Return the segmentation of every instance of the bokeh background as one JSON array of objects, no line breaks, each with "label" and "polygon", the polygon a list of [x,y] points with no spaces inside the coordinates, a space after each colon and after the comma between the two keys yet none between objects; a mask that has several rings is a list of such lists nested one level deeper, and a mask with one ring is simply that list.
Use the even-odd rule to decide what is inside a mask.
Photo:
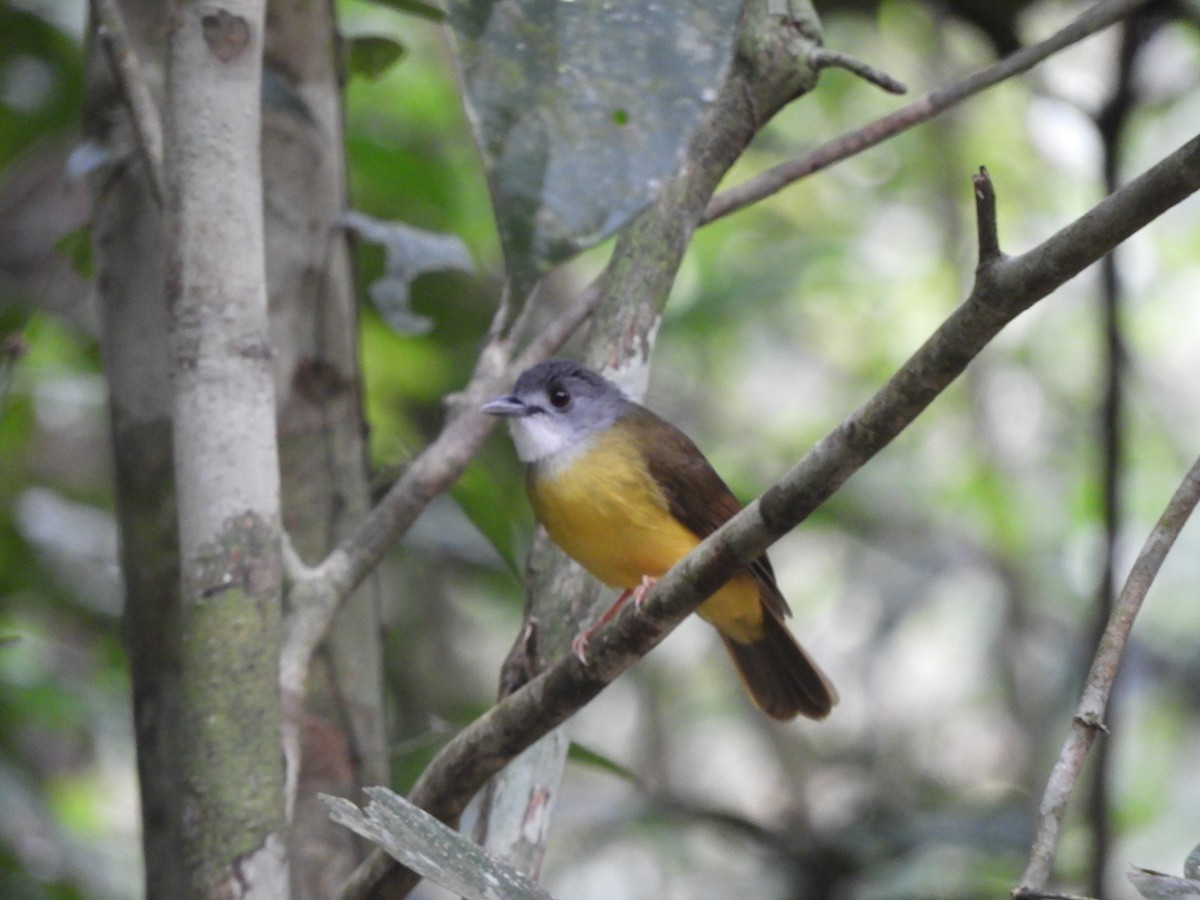
[{"label": "bokeh background", "polygon": [[[1028,851],[1033,811],[1066,731],[1092,651],[1104,553],[1101,411],[1106,363],[1099,277],[1093,268],[1021,317],[922,418],[772,553],[796,632],[837,682],[843,701],[827,722],[775,725],[751,709],[711,630],[691,620],[575,719],[576,744],[543,873],[546,887],[559,898],[1002,897],[1013,887]],[[111,493],[107,411],[87,269],[87,198],[77,168],[86,4],[80,0],[9,0],[0,14],[0,566],[0,895],[35,898],[135,898],[141,894],[139,823]],[[1110,30],[949,113],[697,233],[661,325],[647,403],[690,433],[742,498],[753,498],[876,389],[970,290],[975,250],[971,173],[985,164],[997,187],[1002,247],[1020,253],[1070,222],[1103,196],[1105,147],[1094,119],[1116,88],[1119,33]],[[439,426],[442,397],[464,383],[499,290],[501,261],[485,185],[439,25],[382,5],[338,0],[344,31],[398,39],[406,54],[378,78],[351,78],[346,94],[351,203],[365,213],[463,237],[480,272],[425,275],[414,286],[414,308],[434,323],[427,335],[398,335],[364,304],[361,345],[373,460],[381,485]],[[499,432],[451,494],[435,502],[385,564],[395,783],[403,789],[447,736],[491,703],[499,667],[521,620],[520,564],[533,526],[512,449]],[[1138,621],[1110,714],[1111,897],[1137,896],[1121,875],[1127,862],[1177,874],[1200,832],[1200,529],[1192,523],[1167,561]],[[1200,445],[1200,204],[1188,201],[1118,251],[1126,361],[1117,575],[1120,580]],[[992,62],[1002,39],[961,18],[919,3],[820,4],[829,46],[856,54],[923,93]],[[1120,143],[1120,173],[1132,177],[1193,136],[1200,117],[1200,10],[1183,3],[1184,17],[1155,31],[1134,72],[1137,100]],[[816,92],[791,106],[767,128],[729,178],[732,183],[893,110],[902,102],[841,71],[826,72]],[[1064,885],[1084,885],[1092,856],[1085,802],[1075,802],[1058,859]],[[1033,2],[1012,23],[1019,41],[1044,38],[1085,4]],[[604,264],[603,247],[554,272],[549,288],[570,298]],[[364,286],[381,272],[381,251],[359,247],[359,278]]]}]

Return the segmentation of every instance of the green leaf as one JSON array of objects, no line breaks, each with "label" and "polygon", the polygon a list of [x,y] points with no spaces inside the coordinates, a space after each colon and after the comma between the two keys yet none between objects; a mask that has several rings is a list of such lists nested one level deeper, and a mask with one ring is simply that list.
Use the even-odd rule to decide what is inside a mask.
[{"label": "green leaf", "polygon": [[555,0],[449,0],[449,10],[470,120],[485,163],[508,272],[516,294],[520,297],[549,266],[605,239],[645,208],[679,165],[729,66],[742,3],[738,0],[702,4],[637,0],[610,0],[604,3]]},{"label": "green leaf", "polygon": [[361,35],[347,38],[347,65],[351,75],[364,77],[372,80],[377,79],[404,56],[406,49],[401,43],[389,37],[374,35]]},{"label": "green leaf", "polygon": [[511,509],[511,499],[496,479],[479,463],[471,463],[451,488],[451,495],[470,520],[499,554],[509,569],[517,579],[521,578],[522,566],[518,554],[515,524]]},{"label": "green leaf", "polygon": [[596,751],[572,741],[568,750],[568,758],[575,762],[585,764],[612,774],[632,784],[640,784],[638,777],[627,767]]},{"label": "green leaf", "polygon": [[418,0],[370,0],[376,4],[392,8],[402,12],[421,17],[439,23],[445,19],[446,13],[435,5]]},{"label": "green leaf", "polygon": [[76,272],[85,279],[91,278],[93,271],[92,249],[90,225],[85,225],[68,232],[56,241],[54,245],[55,251],[69,259]]}]

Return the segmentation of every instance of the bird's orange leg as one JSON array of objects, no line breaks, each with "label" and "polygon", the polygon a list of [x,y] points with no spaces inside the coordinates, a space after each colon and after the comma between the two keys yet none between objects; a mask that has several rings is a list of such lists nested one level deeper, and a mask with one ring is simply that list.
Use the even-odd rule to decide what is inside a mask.
[{"label": "bird's orange leg", "polygon": [[617,615],[625,603],[632,597],[636,609],[640,610],[646,595],[658,580],[645,574],[637,587],[625,590],[602,616],[583,630],[572,640],[571,647],[573,653],[583,665],[587,663],[587,645],[592,635],[600,628]]}]

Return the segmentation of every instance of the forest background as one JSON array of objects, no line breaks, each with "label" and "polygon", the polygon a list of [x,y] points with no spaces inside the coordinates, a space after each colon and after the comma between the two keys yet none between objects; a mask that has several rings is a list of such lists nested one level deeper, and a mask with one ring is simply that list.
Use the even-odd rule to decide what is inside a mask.
[{"label": "forest background", "polygon": [[[798,636],[832,675],[843,700],[827,722],[774,726],[749,706],[710,631],[691,619],[572,720],[575,750],[556,806],[541,881],[560,897],[976,897],[1007,895],[1024,867],[1041,792],[1067,732],[1109,603],[1199,447],[1200,209],[1193,199],[1173,209],[1010,325],[924,414],[771,552]],[[985,165],[996,189],[1000,243],[1011,255],[1030,249],[1195,135],[1200,115],[1200,10],[1184,2],[1163,5],[1075,45],[924,123],[696,231],[655,332],[646,403],[690,433],[743,500],[757,496],[879,388],[971,291],[977,260],[974,174]],[[144,889],[130,662],[123,633],[111,415],[89,229],[97,148],[84,133],[87,4],[25,0],[0,8],[0,519],[0,893],[24,897],[139,897]],[[373,218],[460,237],[473,266],[416,276],[408,303],[366,301],[389,264],[364,225],[353,247],[358,349],[372,483],[361,503],[377,500],[442,426],[446,398],[466,385],[502,290],[504,263],[487,187],[442,25],[409,5],[340,0],[335,10],[345,49],[345,175],[350,207]],[[492,704],[501,667],[522,623],[524,561],[534,527],[510,444],[498,434],[447,493],[434,499],[378,568],[388,777],[406,791],[446,739]],[[1177,873],[1199,838],[1200,532],[1192,524],[1166,560],[1133,633],[1100,745],[1069,812],[1056,866],[1064,888],[1107,898],[1135,897],[1125,865]],[[847,133],[1061,28],[1087,5],[1055,2],[990,4],[1005,15],[983,19],[971,4],[819,3],[825,43],[908,83],[902,99],[836,67],[765,126],[724,182],[731,185]],[[607,263],[611,240],[552,272],[542,289],[548,310],[565,310]],[[563,352],[588,353],[578,337]]]}]

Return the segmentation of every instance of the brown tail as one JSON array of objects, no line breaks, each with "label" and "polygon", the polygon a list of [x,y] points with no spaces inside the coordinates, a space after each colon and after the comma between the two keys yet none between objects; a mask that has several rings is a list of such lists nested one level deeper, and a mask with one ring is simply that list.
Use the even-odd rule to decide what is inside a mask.
[{"label": "brown tail", "polygon": [[821,719],[827,716],[838,700],[837,691],[825,675],[797,642],[775,612],[764,606],[764,635],[760,640],[747,644],[739,643],[723,634],[722,638],[753,701],[766,714],[778,720],[789,720],[800,714],[813,719]]}]

